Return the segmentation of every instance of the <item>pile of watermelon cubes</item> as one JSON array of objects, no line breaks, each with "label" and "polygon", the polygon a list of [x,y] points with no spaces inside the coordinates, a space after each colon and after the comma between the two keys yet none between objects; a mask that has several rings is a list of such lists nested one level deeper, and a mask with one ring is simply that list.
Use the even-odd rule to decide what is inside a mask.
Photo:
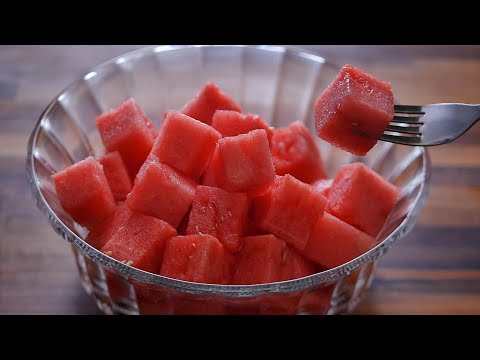
[{"label": "pile of watermelon cubes", "polygon": [[[299,278],[341,265],[361,255],[377,244],[376,238],[397,200],[398,189],[362,163],[344,165],[333,178],[328,178],[314,137],[301,122],[292,122],[288,127],[273,129],[260,116],[244,112],[239,104],[211,82],[181,109],[168,111],[159,130],[132,98],[97,117],[96,123],[107,154],[97,159],[89,157],[53,175],[57,194],[63,208],[76,222],[89,230],[86,242],[109,256],[132,267],[171,278],[200,283],[229,284],[262,284]],[[316,103],[317,134],[338,146],[354,153],[366,153],[376,142],[393,113],[393,99],[389,85],[347,65]]]}]

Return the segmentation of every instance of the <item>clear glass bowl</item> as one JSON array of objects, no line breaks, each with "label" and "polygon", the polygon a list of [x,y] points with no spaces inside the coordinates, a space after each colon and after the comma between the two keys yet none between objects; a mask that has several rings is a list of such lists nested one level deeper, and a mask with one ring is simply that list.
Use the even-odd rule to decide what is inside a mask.
[{"label": "clear glass bowl", "polygon": [[321,57],[298,49],[275,46],[159,46],[145,48],[114,59],[97,67],[61,92],[46,108],[32,132],[29,143],[26,170],[36,204],[45,215],[56,232],[71,244],[83,287],[105,313],[130,314],[333,314],[349,312],[354,308],[372,282],[376,260],[385,254],[395,241],[411,231],[419,211],[426,197],[430,171],[428,154],[425,149],[418,147],[407,147],[380,142],[364,157],[356,157],[317,139],[329,175],[333,175],[340,166],[348,162],[361,161],[401,188],[401,196],[379,237],[379,244],[363,255],[339,267],[299,279],[269,284],[245,286],[230,286],[192,283],[168,278],[133,268],[108,257],[85,242],[86,230],[74,222],[60,206],[50,175],[90,155],[101,156],[104,151],[95,123],[96,116],[130,97],[134,98],[158,126],[162,120],[164,111],[179,108],[197,92],[208,80],[212,80],[241,103],[246,111],[258,114],[278,128],[300,119],[313,131],[313,103],[339,70]]}]

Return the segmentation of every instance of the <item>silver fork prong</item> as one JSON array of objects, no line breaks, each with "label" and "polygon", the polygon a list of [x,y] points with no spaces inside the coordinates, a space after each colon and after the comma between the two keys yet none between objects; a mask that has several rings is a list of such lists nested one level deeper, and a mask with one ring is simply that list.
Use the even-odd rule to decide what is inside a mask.
[{"label": "silver fork prong", "polygon": [[380,139],[386,141],[388,141],[394,143],[408,145],[417,145],[421,144],[421,136],[405,136],[397,135],[383,134]]},{"label": "silver fork prong", "polygon": [[401,133],[412,134],[416,134],[421,135],[420,127],[418,126],[404,126],[388,125],[385,130],[388,131]]},{"label": "silver fork prong", "polygon": [[419,116],[401,116],[395,115],[393,119],[392,118],[392,122],[402,123],[413,124],[423,124],[424,122],[422,121],[423,115]]},{"label": "silver fork prong", "polygon": [[402,105],[394,105],[394,108],[395,112],[406,113],[419,114],[423,114],[425,113],[422,108],[422,106]]}]

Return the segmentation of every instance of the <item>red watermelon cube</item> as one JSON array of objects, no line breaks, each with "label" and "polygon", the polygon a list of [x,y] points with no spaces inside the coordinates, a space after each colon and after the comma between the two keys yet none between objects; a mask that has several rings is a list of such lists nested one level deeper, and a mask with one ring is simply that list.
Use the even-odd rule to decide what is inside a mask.
[{"label": "red watermelon cube", "polygon": [[180,112],[204,123],[210,125],[212,121],[212,118],[216,110],[232,110],[242,112],[242,108],[231,98],[220,90],[214,82],[208,82],[201,91],[180,110]]},{"label": "red watermelon cube", "polygon": [[283,275],[282,264],[286,256],[287,247],[285,241],[279,239],[273,235],[261,235],[257,236],[244,237],[242,240],[243,244],[241,251],[236,255],[233,279],[233,284],[243,285],[269,283],[274,282],[281,281]]},{"label": "red watermelon cube", "polygon": [[399,194],[398,188],[384,179],[382,177],[362,163],[345,164],[337,173],[329,192],[327,211],[344,221],[364,232],[374,237],[377,236],[387,219],[395,204]]},{"label": "red watermelon cube", "polygon": [[205,169],[212,154],[215,149],[217,140],[221,139],[221,134],[211,127],[188,116],[175,111],[169,111],[166,117],[151,153],[156,156],[160,162],[168,165],[176,169],[195,180],[197,180]]},{"label": "red watermelon cube", "polygon": [[129,176],[127,169],[118,151],[114,151],[105,155],[98,160],[103,167],[104,172],[116,201],[123,201],[131,190],[133,186],[132,181]]},{"label": "red watermelon cube", "polygon": [[161,275],[180,280],[203,283],[226,284],[230,282],[233,257],[226,251],[221,243],[215,237],[205,234],[198,235],[178,236],[170,239],[167,244],[164,255],[162,267],[160,273]]},{"label": "red watermelon cube", "polygon": [[115,201],[113,195],[102,167],[94,158],[90,156],[83,160],[72,165],[67,168],[52,175],[59,200],[63,208],[75,221],[81,225],[91,228],[97,223],[108,217],[115,212]]},{"label": "red watermelon cube", "polygon": [[312,229],[317,219],[323,215],[324,210],[327,200],[324,196],[313,191],[312,187],[287,174],[287,175],[277,177],[266,193],[254,200],[254,209],[256,221],[259,227],[283,239],[295,248],[300,250],[305,247]]},{"label": "red watermelon cube", "polygon": [[195,195],[186,232],[188,234],[208,234],[213,236],[219,240],[228,251],[233,252],[238,251],[241,244],[240,240],[246,224],[248,209],[248,199],[246,193],[231,193],[221,189],[207,186],[198,186]]},{"label": "red watermelon cube", "polygon": [[320,193],[323,195],[328,198],[330,189],[332,185],[333,181],[333,179],[320,179],[322,180],[318,180],[312,184],[313,190]]},{"label": "red watermelon cube", "polygon": [[216,150],[210,162],[204,181],[205,185],[219,187],[228,191],[235,192],[248,192],[252,194],[263,191],[275,179],[275,173],[266,133],[264,129],[258,129],[245,134],[223,138],[218,141]]},{"label": "red watermelon cube", "polygon": [[123,202],[118,205],[116,211],[111,215],[107,218],[97,223],[92,229],[89,233],[85,241],[97,249],[101,249],[107,242],[121,227],[125,225],[127,221],[133,213],[127,205]]},{"label": "red watermelon cube", "polygon": [[318,98],[315,105],[315,122],[317,135],[324,140],[335,146],[357,155],[365,155],[376,143],[383,133],[386,127],[394,117],[394,102],[392,90],[390,84],[379,80],[371,75],[349,65],[345,65],[334,80]]},{"label": "red watermelon cube", "polygon": [[243,114],[237,111],[225,110],[217,110],[213,116],[212,121],[212,125],[223,137],[241,135],[239,134],[244,134],[256,129],[263,129],[266,131],[269,142],[273,134],[273,130],[270,127],[260,116],[252,114]]},{"label": "red watermelon cube", "polygon": [[295,279],[315,274],[317,270],[315,264],[305,258],[301,255],[295,250],[287,246],[283,255],[282,262],[281,281]]},{"label": "red watermelon cube", "polygon": [[325,212],[323,217],[316,222],[306,246],[301,252],[301,254],[322,266],[329,268],[333,268],[341,265],[361,255],[376,245],[375,239],[330,214]]},{"label": "red watermelon cube", "polygon": [[170,225],[164,221],[154,217],[138,213],[133,213],[127,221],[101,249],[102,252],[126,264],[148,272],[157,273],[160,269],[162,261],[164,248],[167,240],[177,235],[175,229]]},{"label": "red watermelon cube", "polygon": [[306,183],[311,183],[319,179],[325,178],[326,176],[319,150],[312,135],[302,122],[296,121],[285,128],[281,128],[273,130],[273,135],[271,143],[271,151],[276,174],[281,175],[289,174]]},{"label": "red watermelon cube", "polygon": [[190,179],[176,171],[167,165],[161,164],[155,156],[150,156],[139,172],[132,190],[126,200],[127,205],[133,210],[154,216],[167,222],[175,228],[179,225],[182,219],[189,209],[192,203],[195,192],[196,184]]},{"label": "red watermelon cube", "polygon": [[132,98],[120,104],[117,108],[108,111],[97,117],[96,122],[99,131],[103,142],[106,148],[109,152],[118,151],[122,157],[128,170],[131,179],[134,179],[139,169],[146,159],[153,145],[155,138],[156,130],[153,124]]}]

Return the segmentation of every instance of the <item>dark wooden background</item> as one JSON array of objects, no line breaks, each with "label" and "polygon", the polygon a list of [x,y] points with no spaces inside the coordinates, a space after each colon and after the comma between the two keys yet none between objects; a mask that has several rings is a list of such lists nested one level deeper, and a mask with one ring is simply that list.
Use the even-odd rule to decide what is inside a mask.
[{"label": "dark wooden background", "polygon": [[[49,101],[69,83],[85,73],[92,67],[110,58],[139,47],[135,46],[0,46],[0,313],[33,314],[100,314],[93,302],[81,289],[70,248],[67,243],[56,235],[44,217],[34,206],[24,172],[27,139],[39,115]],[[433,172],[430,196],[416,227],[410,235],[397,243],[381,261],[376,279],[366,297],[357,310],[357,314],[480,314],[480,123],[455,143],[431,149]],[[397,98],[406,103],[459,102],[480,103],[480,46],[309,46],[340,65],[347,63],[358,66],[391,83]]]}]

